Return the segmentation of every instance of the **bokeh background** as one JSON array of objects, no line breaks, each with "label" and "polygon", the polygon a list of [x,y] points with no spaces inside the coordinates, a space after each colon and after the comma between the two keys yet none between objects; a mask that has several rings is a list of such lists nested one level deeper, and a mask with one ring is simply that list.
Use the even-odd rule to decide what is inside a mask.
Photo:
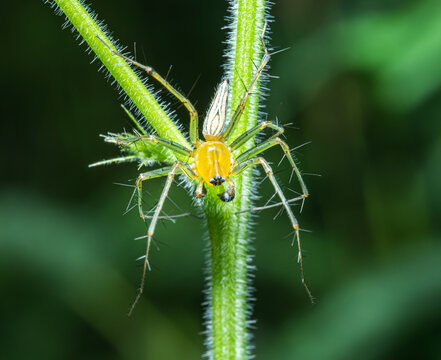
[{"label": "bokeh background", "polygon": [[[306,277],[318,303],[312,307],[301,285],[295,250],[290,244],[288,219],[273,209],[260,213],[253,226],[255,271],[254,342],[258,359],[441,359],[441,188],[441,2],[434,0],[330,1],[282,0],[273,5],[272,46],[291,49],[272,57],[270,73],[281,78],[272,80],[267,104],[268,118],[293,124],[286,133],[291,147],[313,141],[295,152],[304,172],[319,176],[304,176],[311,193],[299,218],[303,228],[312,232],[303,234]],[[158,248],[151,255],[153,270],[149,275],[145,295],[130,320],[125,315],[138,287],[141,269],[134,260],[144,252],[144,242],[132,240],[146,231],[135,211],[123,215],[133,189],[114,183],[132,184],[138,173],[134,164],[88,169],[89,163],[117,155],[117,150],[97,136],[131,127],[120,107],[122,99],[80,46],[69,31],[60,29],[64,20],[40,1],[3,3],[2,86],[0,225],[0,285],[1,293],[0,358],[10,359],[197,359],[204,352],[202,327],[205,254],[208,237],[202,220],[187,218],[158,226]],[[190,97],[203,114],[222,75],[226,1],[115,1],[93,0],[92,7],[124,45],[137,44],[137,58],[165,75],[172,64],[171,79],[186,93],[200,74],[200,79]],[[175,187],[170,195],[179,208],[169,202],[167,212],[195,211],[185,190]],[[276,169],[285,188],[289,187],[289,164],[285,161]],[[150,206],[159,194],[161,179],[149,183]],[[264,182],[259,191],[261,204],[272,196],[272,188]],[[276,165],[282,156],[278,148],[265,154]],[[183,124],[188,124],[188,115],[178,109]]]}]

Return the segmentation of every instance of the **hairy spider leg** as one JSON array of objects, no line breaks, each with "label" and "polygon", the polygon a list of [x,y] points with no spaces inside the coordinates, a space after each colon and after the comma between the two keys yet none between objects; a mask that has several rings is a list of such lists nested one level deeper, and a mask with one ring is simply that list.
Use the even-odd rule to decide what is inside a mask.
[{"label": "hairy spider leg", "polygon": [[275,134],[270,137],[273,138],[284,133],[284,129],[281,127],[272,123],[272,122],[263,121],[259,123],[259,124],[252,128],[247,131],[234,140],[229,146],[232,152],[234,151],[243,145],[251,138],[264,129],[268,127],[273,129],[277,131],[276,132]]},{"label": "hairy spider leg", "polygon": [[140,158],[137,157],[139,156],[131,155],[130,156],[126,156],[109,159],[104,160],[93,163],[87,166],[89,167],[89,168],[103,165],[107,165],[119,163],[135,161]]},{"label": "hairy spider leg", "polygon": [[236,166],[233,170],[231,175],[233,176],[239,174],[248,168],[258,164],[262,165],[266,174],[270,180],[284,207],[287,213],[295,233],[295,238],[297,242],[298,250],[298,261],[300,265],[302,283],[310,299],[311,303],[314,303],[314,300],[305,280],[303,266],[303,260],[300,241],[299,230],[299,226],[298,222],[291,209],[288,202],[285,197],[275,177],[271,167],[266,160],[262,157],[252,158],[253,159],[246,160]]},{"label": "hairy spider leg", "polygon": [[239,155],[235,160],[237,163],[241,163],[247,160],[252,158],[262,152],[274,146],[279,145],[281,146],[285,156],[286,156],[292,167],[297,176],[299,182],[301,186],[304,198],[308,198],[309,194],[300,172],[294,161],[290,152],[289,146],[284,141],[277,137],[275,138],[271,138],[261,143]]},{"label": "hairy spider leg", "polygon": [[237,125],[240,118],[245,109],[248,100],[252,90],[254,86],[257,82],[270,59],[270,55],[266,47],[264,39],[264,34],[266,30],[266,23],[261,36],[261,40],[264,53],[260,64],[247,88],[242,96],[241,100],[234,113],[227,127],[222,136],[225,141],[228,141],[233,133],[234,130]]},{"label": "hairy spider leg", "polygon": [[139,130],[145,135],[147,135],[147,133],[146,131],[140,124],[136,119],[125,106],[121,104],[121,106],[126,113],[127,115],[133,122],[138,129]]},{"label": "hairy spider leg", "polygon": [[[145,215],[142,206],[142,182],[151,179],[169,175],[167,181],[149,226],[147,236],[147,242],[142,279],[137,297],[131,307],[128,315],[130,316],[143,291],[145,280],[146,272],[148,265],[148,257],[152,238],[160,212],[170,187],[172,181],[175,174],[183,173],[189,178],[193,180],[197,180],[197,177],[188,165],[177,160],[174,165],[165,167],[140,174],[136,182],[136,186],[138,195],[138,207],[139,215],[144,222],[149,217]],[[135,143],[141,141],[148,141],[159,144],[166,148],[171,150],[177,153],[192,158],[191,151],[176,142],[153,135],[143,135],[134,139],[122,140],[117,140],[117,145],[127,145],[131,143]]]},{"label": "hairy spider leg", "polygon": [[[238,211],[234,213],[237,214],[248,212],[260,211],[265,210],[276,207],[281,206],[283,206],[283,203],[281,202],[273,204],[259,207],[255,207],[244,210]],[[299,201],[304,200],[304,195],[293,198],[287,200],[287,203],[294,203]]]},{"label": "hairy spider leg", "polygon": [[113,53],[129,62],[143,70],[149,75],[155,79],[165,88],[177,98],[186,108],[189,113],[190,117],[190,140],[193,145],[196,145],[199,139],[198,128],[198,115],[197,111],[191,102],[183,95],[177,90],[165,79],[151,67],[142,64],[126,56],[121,54],[112,48],[107,44],[97,35],[97,38]]},{"label": "hairy spider leg", "polygon": [[176,174],[182,173],[192,180],[197,180],[197,177],[188,165],[177,160],[173,165],[162,168],[141,174],[139,176],[136,183],[136,187],[138,192],[138,204],[139,214],[142,220],[145,221],[147,217],[144,213],[142,206],[142,182],[151,179],[168,175],[167,179],[154,213],[149,225],[147,233],[147,242],[144,260],[143,272],[138,293],[129,311],[128,316],[130,316],[143,292],[147,268],[149,267],[148,259],[151,242],[155,231],[156,225],[164,203],[170,189],[173,180]]},{"label": "hairy spider leg", "polygon": [[[205,219],[203,218],[205,217],[201,216],[191,213],[187,212],[188,213],[184,213],[175,215],[171,215],[159,216],[158,219],[161,220],[170,220],[175,223],[174,219],[179,218],[188,217],[192,217],[201,220]],[[145,215],[144,217],[147,219],[151,219],[154,217]],[[148,236],[144,236],[140,238],[145,238]]]},{"label": "hairy spider leg", "polygon": [[123,145],[121,146],[132,144],[141,141],[141,142],[148,141],[162,145],[162,146],[171,150],[174,152],[187,157],[190,158],[192,157],[190,150],[183,146],[171,140],[165,139],[158,136],[152,135],[141,135],[141,136],[125,140],[120,139],[116,141],[117,145]]}]

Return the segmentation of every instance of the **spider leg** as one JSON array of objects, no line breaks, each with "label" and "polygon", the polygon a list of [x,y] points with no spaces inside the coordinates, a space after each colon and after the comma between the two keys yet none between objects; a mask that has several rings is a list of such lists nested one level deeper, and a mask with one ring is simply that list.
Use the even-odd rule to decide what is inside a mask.
[{"label": "spider leg", "polygon": [[223,134],[223,139],[228,141],[232,134],[237,124],[240,117],[244,111],[248,100],[252,90],[255,85],[260,77],[265,67],[269,61],[271,56],[266,47],[264,40],[264,35],[266,28],[266,23],[261,36],[261,40],[264,53],[260,64],[247,88],[242,96],[241,100],[234,113],[227,128],[226,129]]},{"label": "spider leg", "polygon": [[281,146],[284,153],[291,165],[296,175],[301,186],[304,198],[308,197],[309,193],[301,175],[300,171],[296,165],[290,151],[289,147],[286,142],[277,137],[275,138],[271,138],[265,141],[246,151],[240,155],[236,158],[236,162],[240,163],[250,159],[268,149],[274,146],[279,145]]},{"label": "spider leg", "polygon": [[107,44],[98,36],[97,37],[110,51],[134,65],[145,71],[149,75],[155,79],[165,88],[171,93],[185,106],[189,113],[190,117],[190,139],[193,145],[195,145],[199,139],[198,130],[198,114],[196,110],[190,101],[183,95],[177,90],[165,79],[151,67],[142,64],[130,58],[119,53],[113,49]]},{"label": "spider leg", "polygon": [[[191,217],[202,220],[204,217],[192,213],[186,212],[188,213],[176,214],[178,215],[159,216],[158,219],[161,220],[172,220],[173,222],[173,219],[185,217]],[[148,219],[152,219],[154,217],[145,215],[144,218]],[[148,236],[144,236],[141,238],[145,238]]]},{"label": "spider leg", "polygon": [[239,174],[248,168],[258,164],[262,165],[263,169],[270,180],[284,207],[295,233],[295,238],[297,243],[298,249],[298,261],[300,265],[302,284],[303,284],[310,299],[313,304],[314,302],[312,295],[305,281],[303,266],[303,260],[300,241],[299,230],[299,226],[298,222],[291,209],[288,202],[285,197],[273,173],[272,169],[266,160],[262,157],[258,157],[256,158],[248,159],[237,165],[233,170],[231,175],[233,176]]},{"label": "spider leg", "polygon": [[234,151],[243,145],[251,138],[264,129],[268,127],[273,129],[277,131],[272,137],[272,138],[276,137],[284,132],[284,129],[281,127],[276,125],[271,122],[262,121],[259,124],[245,132],[233,141],[229,146],[232,152],[233,151]]},{"label": "spider leg", "polygon": [[135,143],[139,141],[143,142],[144,141],[148,141],[159,144],[171,150],[176,153],[189,157],[192,157],[190,150],[183,146],[171,140],[166,139],[153,135],[143,135],[137,137],[125,139],[120,139],[116,140],[116,145],[128,146]]},{"label": "spider leg", "polygon": [[[259,207],[255,207],[244,210],[238,211],[234,213],[237,214],[248,212],[259,211],[265,210],[276,207],[282,206],[285,205],[281,202],[273,204]],[[298,196],[298,197],[290,199],[287,200],[287,203],[292,203],[297,202],[304,199],[304,197],[302,196]]]},{"label": "spider leg", "polygon": [[147,235],[147,242],[144,260],[143,272],[138,293],[129,311],[128,316],[130,316],[143,292],[147,268],[149,268],[148,260],[151,242],[155,231],[156,225],[166,198],[170,189],[172,182],[176,174],[183,173],[192,180],[197,180],[197,177],[188,165],[179,161],[177,161],[172,165],[145,173],[139,175],[136,183],[136,187],[138,192],[138,208],[140,217],[145,221],[147,218],[142,208],[142,182],[154,178],[161,177],[167,175],[167,179],[154,213],[148,228]]},{"label": "spider leg", "polygon": [[131,113],[125,106],[121,104],[121,106],[127,115],[133,122],[138,129],[142,133],[145,135],[147,135],[146,131]]},{"label": "spider leg", "polygon": [[88,167],[94,167],[104,165],[108,165],[118,163],[128,162],[135,161],[139,159],[139,157],[134,155],[129,155],[131,156],[126,156],[109,159],[104,160],[93,163],[88,165]]}]

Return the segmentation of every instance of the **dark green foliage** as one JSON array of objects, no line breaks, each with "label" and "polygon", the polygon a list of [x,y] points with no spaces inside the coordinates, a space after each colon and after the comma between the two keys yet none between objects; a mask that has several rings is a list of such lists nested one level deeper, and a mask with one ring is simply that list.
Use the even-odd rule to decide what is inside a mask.
[{"label": "dark green foliage", "polygon": [[[295,248],[290,248],[289,222],[283,215],[273,221],[277,210],[263,211],[255,221],[256,275],[255,340],[258,359],[433,359],[441,357],[440,292],[441,141],[440,10],[437,1],[334,2],[319,8],[315,2],[289,0],[275,4],[272,45],[290,46],[292,50],[273,56],[271,73],[282,78],[271,81],[267,108],[270,121],[277,115],[281,123],[292,123],[301,130],[286,129],[290,145],[312,140],[312,144],[295,152],[305,173],[321,173],[322,177],[304,177],[311,194],[299,218],[302,227],[314,231],[302,234],[306,276],[318,304],[312,308],[301,286]],[[132,191],[112,184],[117,181],[132,184],[138,173],[135,164],[89,169],[88,163],[118,155],[114,146],[103,144],[96,134],[132,128],[112,87],[106,85],[79,47],[73,45],[71,33],[58,31],[60,19],[38,1],[23,7],[10,1],[3,47],[8,55],[2,58],[3,106],[0,211],[0,271],[2,302],[0,352],[1,359],[196,359],[203,351],[201,317],[205,230],[200,220],[188,218],[158,226],[158,250],[152,253],[153,269],[137,314],[129,320],[125,317],[139,279],[139,270],[132,260],[141,254],[145,245],[130,240],[145,233],[135,211],[121,217]],[[202,76],[191,97],[204,110],[221,76],[224,4],[220,2],[185,2],[186,17],[179,1],[165,12],[162,4],[139,1],[111,2],[95,0],[93,6],[126,45],[136,39],[139,59],[166,75],[170,62],[174,65],[170,78],[186,92],[201,72]],[[177,188],[169,196],[184,209],[178,210],[169,202],[167,212],[175,214],[192,209],[186,192]],[[149,207],[154,206],[163,182],[155,179],[146,189],[153,195],[146,200]],[[278,177],[288,187],[289,165],[285,160],[280,166]],[[265,182],[259,192],[264,203],[274,192]],[[266,154],[276,166],[282,155],[276,148]],[[187,114],[177,110],[182,123],[187,126]]]}]

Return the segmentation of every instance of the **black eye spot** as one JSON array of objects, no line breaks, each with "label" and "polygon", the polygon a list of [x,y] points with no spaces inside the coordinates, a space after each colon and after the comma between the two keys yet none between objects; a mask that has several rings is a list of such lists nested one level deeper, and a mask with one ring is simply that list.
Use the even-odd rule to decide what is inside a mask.
[{"label": "black eye spot", "polygon": [[216,174],[209,182],[215,186],[219,186],[220,185],[224,182],[225,182],[225,179],[221,176],[218,174]]}]

